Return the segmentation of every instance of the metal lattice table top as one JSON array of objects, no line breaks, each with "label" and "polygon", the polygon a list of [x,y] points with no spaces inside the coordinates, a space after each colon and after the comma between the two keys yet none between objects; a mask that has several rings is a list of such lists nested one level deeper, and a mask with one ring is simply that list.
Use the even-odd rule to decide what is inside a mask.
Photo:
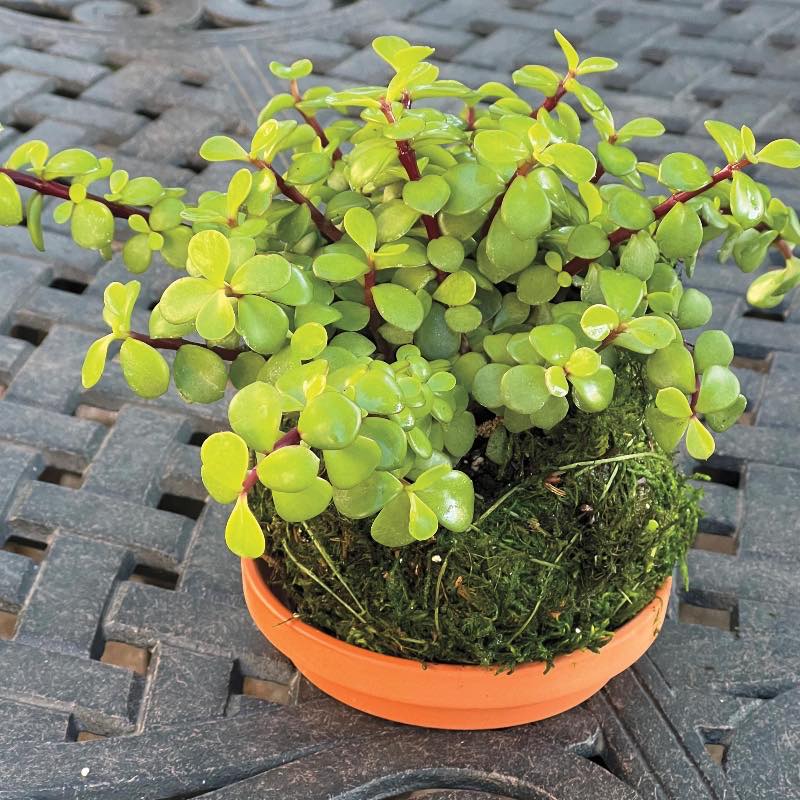
[{"label": "metal lattice table top", "polygon": [[[735,366],[750,406],[744,422],[722,436],[709,471],[701,535],[690,555],[691,589],[678,593],[662,635],[646,657],[581,708],[542,723],[503,732],[464,734],[418,730],[371,719],[320,695],[258,634],[244,609],[237,563],[223,546],[224,510],[207,504],[199,476],[199,443],[225,423],[224,408],[183,405],[173,393],[148,403],[131,396],[115,363],[95,389],[81,391],[79,373],[84,350],[100,330],[101,293],[109,281],[126,279],[119,255],[106,265],[47,223],[48,253],[33,252],[24,229],[2,230],[0,246],[0,799],[41,800],[47,798],[277,800],[424,798],[431,800],[553,799],[786,800],[800,797],[800,637],[797,632],[800,528],[795,510],[800,467],[800,310],[786,306],[755,312],[741,298],[751,276],[705,261],[694,279],[714,299],[714,326],[728,328],[740,354]],[[668,134],[639,148],[639,157],[654,160],[669,150],[690,150],[714,163],[718,152],[701,125],[709,117],[750,124],[761,141],[800,131],[800,2],[793,0],[362,0],[346,4],[324,0],[5,0],[0,14],[0,162],[22,136],[47,140],[53,148],[82,145],[114,156],[119,167],[188,187],[191,197],[222,183],[231,168],[201,162],[196,148],[211,133],[246,135],[265,100],[280,88],[264,67],[272,59],[314,58],[319,82],[336,87],[386,79],[368,44],[375,35],[392,32],[434,47],[443,75],[477,85],[529,62],[561,63],[551,35],[557,26],[587,54],[617,57],[623,66],[596,82],[620,122],[641,114],[662,118]],[[143,275],[142,306],[154,301],[174,273],[161,266]],[[800,191],[786,174],[756,170],[787,202],[800,207]]]}]

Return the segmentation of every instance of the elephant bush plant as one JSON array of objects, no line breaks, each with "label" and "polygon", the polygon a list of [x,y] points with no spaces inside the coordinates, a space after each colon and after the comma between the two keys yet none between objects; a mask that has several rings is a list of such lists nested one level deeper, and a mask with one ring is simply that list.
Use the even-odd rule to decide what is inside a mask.
[{"label": "elephant bush plant", "polygon": [[[375,39],[374,50],[395,72],[389,84],[337,91],[318,85],[301,93],[298,82],[312,71],[310,60],[269,66],[290,88],[266,104],[249,145],[225,136],[210,137],[199,150],[208,162],[230,162],[234,171],[226,188],[202,194],[194,206],[152,177],[134,177],[79,148],[51,154],[45,141],[28,141],[17,148],[0,171],[0,225],[26,224],[35,247],[43,248],[42,213],[45,196],[60,198],[52,217],[69,228],[76,243],[110,258],[116,217],[130,226],[121,254],[131,273],[147,271],[156,253],[178,273],[151,312],[148,332],[130,329],[139,282],[113,283],[105,291],[103,317],[110,332],[93,343],[83,364],[82,383],[89,388],[100,380],[112,345],[118,341],[121,371],[134,392],[149,399],[166,392],[171,380],[186,403],[220,402],[230,382],[236,390],[227,408],[231,430],[210,435],[201,448],[203,481],[215,501],[234,504],[226,529],[228,547],[243,557],[259,557],[266,548],[262,529],[247,500],[257,483],[269,490],[276,513],[290,523],[302,523],[333,505],[342,517],[371,520],[372,538],[392,548],[432,538],[440,527],[460,533],[473,525],[474,484],[458,464],[482,438],[486,459],[502,464],[512,435],[569,424],[572,412],[591,414],[605,410],[614,398],[617,370],[631,358],[643,363],[652,396],[645,417],[656,441],[669,452],[684,439],[690,455],[705,460],[714,450],[713,432],[731,427],[746,407],[730,365],[734,348],[724,331],[705,330],[689,345],[684,332],[707,325],[712,309],[707,295],[685,286],[704,243],[717,240],[720,260],[733,259],[743,272],[754,272],[774,246],[785,258],[785,266],[756,276],[746,296],[754,306],[775,306],[800,279],[800,262],[792,254],[800,232],[797,213],[744,172],[752,164],[800,167],[800,144],[785,138],[758,147],[750,129],[710,120],[705,127],[721,149],[721,166],[711,171],[694,154],[669,152],[657,165],[637,159],[636,140],[663,134],[663,125],[649,116],[618,123],[586,78],[617,66],[611,58],[581,58],[558,31],[566,73],[531,64],[512,73],[514,88],[494,81],[474,89],[444,78],[427,59],[434,51],[392,35]],[[580,144],[584,117],[600,136],[595,150]],[[646,192],[644,177],[660,185],[655,194]],[[177,351],[170,363],[159,351]]]}]

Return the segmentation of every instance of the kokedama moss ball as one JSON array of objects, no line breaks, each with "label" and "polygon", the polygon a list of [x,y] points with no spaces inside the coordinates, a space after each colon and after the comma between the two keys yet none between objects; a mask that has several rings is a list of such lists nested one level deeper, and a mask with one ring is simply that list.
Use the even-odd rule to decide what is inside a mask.
[{"label": "kokedama moss ball", "polygon": [[388,549],[370,538],[368,521],[353,521],[329,510],[309,523],[293,526],[275,515],[265,491],[254,506],[265,530],[271,584],[304,621],[343,640],[382,653],[434,662],[512,666],[535,660],[551,661],[558,654],[603,646],[612,632],[644,608],[678,561],[682,565],[697,528],[699,495],[675,469],[671,458],[656,446],[642,423],[647,396],[638,362],[630,361],[617,374],[622,383],[612,406],[597,415],[574,410],[568,423],[549,433],[537,430],[509,436],[510,461],[500,468],[486,456],[487,437],[494,424],[485,425],[475,448],[459,465],[475,480],[477,505],[474,526],[462,534],[440,530],[436,537],[413,548]]}]

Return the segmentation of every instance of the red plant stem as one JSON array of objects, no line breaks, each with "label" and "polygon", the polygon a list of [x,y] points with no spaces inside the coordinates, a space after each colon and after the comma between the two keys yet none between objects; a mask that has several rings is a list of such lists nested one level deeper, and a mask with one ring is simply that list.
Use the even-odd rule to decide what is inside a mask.
[{"label": "red plant stem", "polygon": [[368,325],[374,341],[387,363],[392,361],[393,353],[390,345],[381,335],[379,329],[383,320],[375,305],[374,298],[372,292],[376,282],[376,270],[373,263],[370,261],[370,268],[364,277],[364,303],[369,310],[370,315]]},{"label": "red plant stem", "polygon": [[[42,179],[28,173],[6,168],[0,168],[0,173],[7,175],[16,185],[33,190],[43,195],[51,196],[70,201],[69,192],[69,186],[57,181]],[[149,212],[141,209],[112,202],[93,194],[87,194],[87,198],[100,203],[108,208],[116,218],[128,219],[134,215],[141,215],[145,220],[149,219]]]},{"label": "red plant stem", "polygon": [[604,167],[598,161],[595,175],[592,177],[590,182],[596,184],[601,178],[605,172]]},{"label": "red plant stem", "polygon": [[289,185],[272,165],[260,159],[252,159],[251,163],[259,169],[269,169],[275,177],[278,188],[287,199],[299,205],[306,205],[309,209],[313,222],[322,235],[331,242],[339,241],[342,237],[342,232],[333,225],[311,201],[311,200],[294,187]]},{"label": "red plant stem", "polygon": [[233,361],[242,353],[247,351],[242,349],[224,348],[191,341],[180,338],[153,338],[147,335],[132,331],[128,334],[132,338],[147,344],[157,349],[174,350],[176,351],[185,345],[193,345],[205,348],[215,353],[224,360],[229,361]]},{"label": "red plant stem", "polygon": [[[410,140],[396,140],[396,146],[399,160],[407,173],[409,180],[414,181],[419,181],[421,177],[414,149]],[[429,240],[437,239],[442,235],[438,222],[434,216],[423,214],[421,218]],[[381,110],[389,123],[393,124],[396,120],[390,104],[382,97],[381,102]],[[437,281],[441,283],[446,279],[447,273],[437,269],[436,274]],[[402,101],[405,108],[410,107],[411,99],[408,93],[404,92]]]},{"label": "red plant stem", "polygon": [[538,107],[531,112],[530,117],[535,118],[540,110],[552,111],[567,91],[565,87],[566,81],[575,76],[571,69],[559,83],[556,90],[553,95],[546,97]]},{"label": "red plant stem", "polygon": [[468,106],[466,110],[466,128],[470,131],[474,130],[474,127],[476,119],[476,111],[474,106]]},{"label": "red plant stem", "polygon": [[[292,96],[295,101],[295,107],[298,112],[306,123],[313,129],[319,138],[323,147],[328,147],[329,141],[323,129],[315,115],[306,113],[299,108],[298,104],[303,101],[300,93],[298,83],[296,79],[290,80],[290,89]],[[339,160],[342,156],[341,150],[337,147],[334,152],[332,157],[334,161]]]},{"label": "red plant stem", "polygon": [[[300,443],[301,437],[298,428],[294,427],[280,437],[276,442],[270,452],[274,452],[283,447],[296,445]],[[256,484],[258,479],[256,466],[249,470],[242,484],[242,494],[247,494]]]},{"label": "red plant stem", "polygon": [[695,411],[695,407],[699,396],[701,385],[701,376],[697,373],[695,383],[695,390],[691,396],[689,403],[691,409],[694,415]]},{"label": "red plant stem", "polygon": [[[715,174],[708,183],[696,190],[678,192],[673,194],[653,209],[654,216],[656,220],[663,218],[676,204],[686,202],[710,189],[718,183],[731,177],[734,172],[749,165],[749,161],[745,158],[726,166]],[[563,267],[570,275],[575,275],[584,271],[592,261],[589,259],[575,257]],[[610,247],[618,246],[626,240],[637,231],[625,228],[618,228],[608,236]]]},{"label": "red plant stem", "polygon": [[791,245],[785,240],[780,238],[775,241],[775,245],[781,253],[786,260],[788,260],[794,257],[793,249]]}]

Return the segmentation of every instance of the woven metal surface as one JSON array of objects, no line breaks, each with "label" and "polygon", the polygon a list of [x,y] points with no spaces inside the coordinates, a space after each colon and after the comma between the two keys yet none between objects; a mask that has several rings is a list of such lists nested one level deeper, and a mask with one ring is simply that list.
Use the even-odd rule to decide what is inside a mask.
[{"label": "woven metal surface", "polygon": [[[795,305],[756,313],[740,299],[749,277],[707,261],[697,269],[696,283],[715,300],[715,327],[728,326],[740,355],[736,368],[751,405],[744,422],[722,436],[711,465],[703,532],[690,556],[691,590],[675,598],[668,623],[649,655],[584,706],[552,720],[512,731],[468,734],[426,732],[372,720],[319,695],[257,633],[242,605],[238,565],[222,541],[223,512],[206,502],[199,478],[199,443],[224,423],[224,408],[184,406],[173,393],[151,403],[132,398],[115,363],[97,388],[82,393],[78,370],[86,347],[99,331],[102,288],[125,274],[118,257],[105,265],[49,225],[47,254],[33,252],[22,229],[1,231],[0,247],[0,798],[294,799],[415,797],[439,800],[496,800],[500,798],[715,800],[789,800],[800,797],[800,640],[797,630],[800,527],[795,511],[800,472],[800,312]],[[196,147],[210,133],[246,134],[258,109],[277,87],[263,67],[270,60],[312,56],[323,81],[332,86],[383,79],[384,72],[368,46],[373,35],[392,32],[435,46],[443,74],[476,85],[528,62],[560,63],[550,32],[558,26],[588,54],[619,56],[623,68],[598,82],[619,121],[649,113],[664,120],[668,134],[639,151],[644,159],[670,150],[691,150],[715,162],[717,149],[701,130],[707,116],[751,124],[760,138],[798,134],[800,115],[800,3],[735,0],[550,0],[358,0],[350,5],[324,0],[173,0],[166,2],[11,0],[0,8],[0,161],[20,136],[45,138],[54,148],[80,144],[114,156],[131,174],[152,172],[195,195],[227,178],[228,167],[203,165]],[[173,273],[161,267],[144,275],[141,308],[154,301]],[[756,171],[788,202],[800,207],[800,192],[784,175]]]}]

